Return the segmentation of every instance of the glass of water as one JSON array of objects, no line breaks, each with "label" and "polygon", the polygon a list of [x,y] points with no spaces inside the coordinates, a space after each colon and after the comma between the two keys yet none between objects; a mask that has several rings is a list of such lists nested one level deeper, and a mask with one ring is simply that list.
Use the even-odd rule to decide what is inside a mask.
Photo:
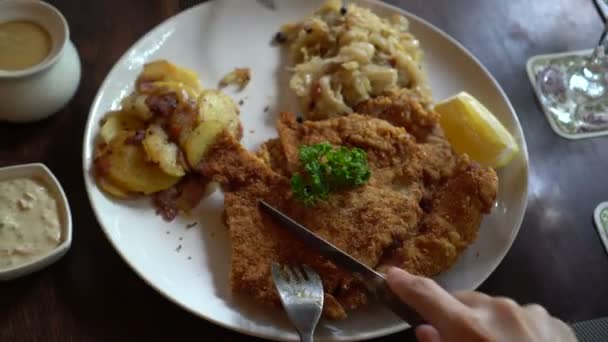
[{"label": "glass of water", "polygon": [[537,76],[537,86],[541,95],[541,101],[556,118],[570,130],[572,134],[586,132],[604,130],[608,129],[608,22],[606,18],[608,0],[594,0],[598,10],[604,19],[605,27],[598,44],[589,55],[576,55],[560,59],[543,69]]}]

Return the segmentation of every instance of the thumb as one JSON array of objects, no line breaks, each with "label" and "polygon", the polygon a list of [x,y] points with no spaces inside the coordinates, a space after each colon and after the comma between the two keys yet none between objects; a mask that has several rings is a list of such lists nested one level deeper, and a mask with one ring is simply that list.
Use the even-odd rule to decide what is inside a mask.
[{"label": "thumb", "polygon": [[392,267],[388,270],[386,278],[390,288],[402,301],[410,306],[424,318],[430,324],[440,331],[448,331],[454,319],[465,314],[469,309],[463,304],[442,288],[435,282],[428,278],[413,275],[401,269]]},{"label": "thumb", "polygon": [[435,328],[430,325],[426,324],[425,324],[416,328],[415,332],[416,338],[418,342],[441,342],[441,338],[439,333]]}]

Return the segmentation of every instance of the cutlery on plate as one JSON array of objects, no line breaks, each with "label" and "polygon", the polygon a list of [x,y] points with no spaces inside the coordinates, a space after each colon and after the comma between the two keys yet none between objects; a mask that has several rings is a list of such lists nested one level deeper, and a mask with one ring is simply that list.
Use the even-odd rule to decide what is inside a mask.
[{"label": "cutlery on plate", "polygon": [[312,342],[315,328],[320,318],[322,312],[324,295],[323,285],[320,277],[316,272],[306,265],[292,267],[278,264],[272,262],[271,269],[271,273],[281,301],[284,308],[290,320],[298,332],[302,342]]},{"label": "cutlery on plate", "polygon": [[263,200],[259,200],[259,204],[263,211],[271,216],[280,223],[295,234],[306,244],[318,252],[344,269],[350,271],[365,287],[371,295],[386,306],[394,313],[413,327],[424,323],[424,320],[411,308],[400,300],[389,288],[383,275],[356,260],[351,256],[289,217]]}]

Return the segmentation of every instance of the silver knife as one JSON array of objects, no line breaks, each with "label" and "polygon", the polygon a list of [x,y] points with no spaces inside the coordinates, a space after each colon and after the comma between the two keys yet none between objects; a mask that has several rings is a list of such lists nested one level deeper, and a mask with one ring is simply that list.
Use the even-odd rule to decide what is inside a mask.
[{"label": "silver knife", "polygon": [[263,200],[259,200],[260,207],[282,225],[298,236],[304,243],[318,252],[342,268],[352,273],[354,277],[362,283],[371,295],[386,306],[394,313],[413,327],[424,323],[424,320],[410,307],[404,303],[391,291],[386,282],[384,276],[355,259],[351,256],[289,217]]}]

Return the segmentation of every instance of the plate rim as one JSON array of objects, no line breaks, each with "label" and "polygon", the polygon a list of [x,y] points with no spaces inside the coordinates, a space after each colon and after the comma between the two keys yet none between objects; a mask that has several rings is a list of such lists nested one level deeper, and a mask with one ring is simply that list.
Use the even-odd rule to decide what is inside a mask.
[{"label": "plate rim", "polygon": [[[204,315],[182,303],[154,283],[130,261],[119,247],[107,228],[101,223],[100,214],[93,204],[92,197],[93,185],[88,180],[90,169],[90,162],[87,158],[87,149],[95,123],[91,118],[100,105],[101,90],[107,87],[110,81],[109,77],[118,65],[124,62],[133,48],[150,37],[159,28],[173,21],[177,21],[182,16],[189,12],[218,0],[210,0],[191,7],[163,20],[151,28],[128,47],[114,63],[99,86],[88,113],[83,139],[82,156],[82,168],[86,192],[89,203],[99,226],[115,251],[134,273],[149,286],[168,300],[189,313],[221,327],[245,335],[277,341],[291,341],[277,336],[245,329],[239,326],[231,326],[209,315]],[[515,229],[512,233],[506,251],[479,279],[472,290],[476,289],[485,282],[501,263],[510,250],[520,230],[528,206],[529,178],[529,157],[526,139],[518,116],[503,88],[480,60],[462,44],[450,35],[430,22],[410,12],[395,5],[378,0],[354,0],[359,5],[370,4],[374,7],[382,7],[393,12],[406,16],[408,20],[413,20],[424,26],[426,26],[459,49],[482,70],[498,91],[501,98],[506,104],[516,124],[514,128],[522,138],[520,144],[520,150],[525,168],[525,181],[523,191],[526,195],[522,204],[522,212],[519,218]],[[347,340],[358,341],[382,337],[403,331],[410,327],[406,322],[389,327],[380,329],[367,333],[362,333]],[[323,340],[330,341],[336,341],[332,338]]]}]

